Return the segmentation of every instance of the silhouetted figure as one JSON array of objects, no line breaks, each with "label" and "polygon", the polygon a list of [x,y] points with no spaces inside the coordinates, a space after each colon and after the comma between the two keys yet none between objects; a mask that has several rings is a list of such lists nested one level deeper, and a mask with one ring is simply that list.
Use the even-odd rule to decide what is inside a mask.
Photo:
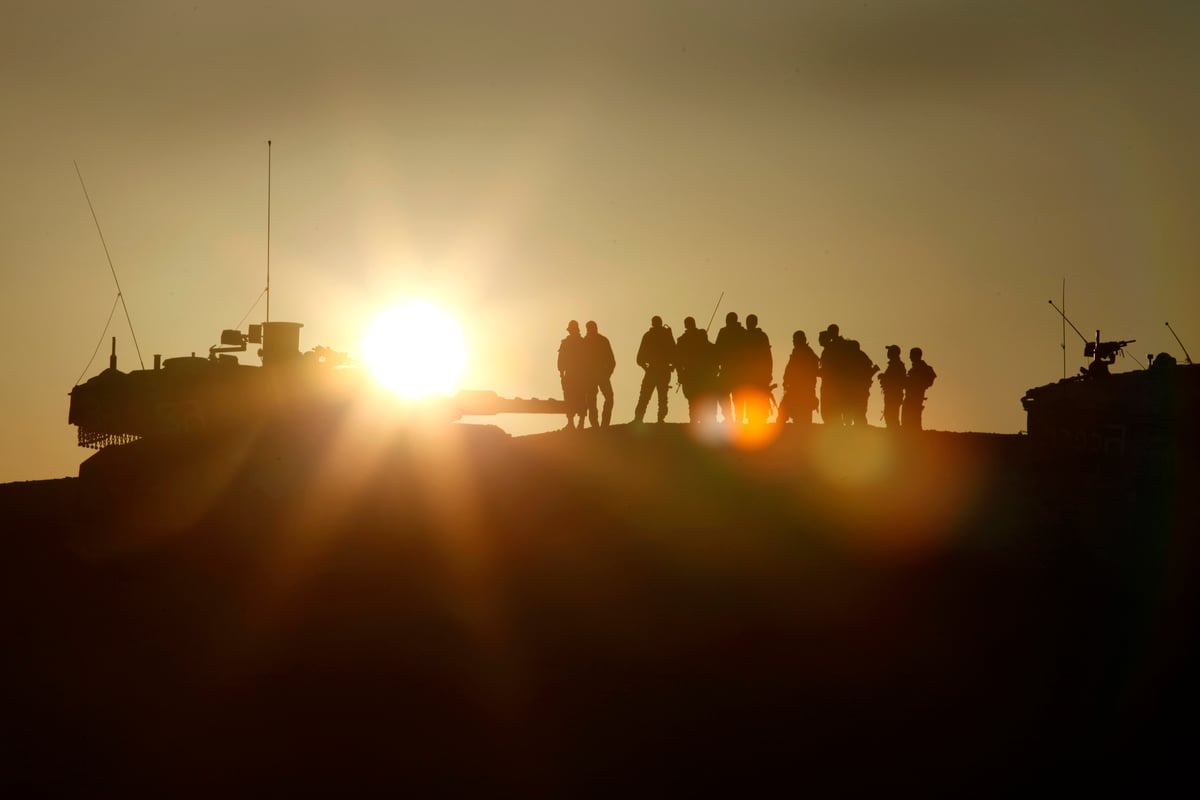
[{"label": "silhouetted figure", "polygon": [[905,430],[922,431],[922,416],[926,390],[933,384],[937,373],[922,359],[923,353],[920,347],[915,347],[910,350],[910,365],[905,384],[905,395],[902,407],[901,425]]},{"label": "silhouetted figure", "polygon": [[586,411],[586,396],[588,380],[587,361],[584,341],[580,334],[579,323],[575,320],[570,320],[567,327],[567,336],[561,340],[558,352],[557,364],[563,393],[563,399],[566,404],[567,428],[575,428],[578,416],[578,426],[582,427]]},{"label": "silhouetted figure", "polygon": [[651,321],[651,326],[643,336],[637,354],[637,364],[645,370],[635,412],[634,422],[640,423],[644,421],[644,417],[652,392],[658,391],[658,422],[664,422],[667,413],[668,403],[667,392],[674,360],[675,342],[669,326],[664,326],[661,317],[655,315]]},{"label": "silhouetted figure", "polygon": [[818,357],[808,344],[804,331],[798,330],[792,335],[793,348],[783,375],[784,394],[780,403],[776,422],[783,423],[793,419],[798,423],[810,424],[812,420],[812,412],[817,409],[816,382],[819,364]]},{"label": "silhouetted figure", "polygon": [[695,318],[688,316],[684,321],[684,331],[678,338],[675,348],[675,367],[680,385],[689,405],[689,420],[694,423],[714,421],[716,403],[719,397],[716,391],[717,379],[717,365],[714,345],[708,340],[707,331],[696,327]]},{"label": "silhouetted figure", "polygon": [[845,415],[846,371],[845,346],[837,324],[831,324],[818,336],[822,351],[819,364],[820,390],[820,414],[825,425],[844,425],[848,422]]},{"label": "silhouetted figure", "polygon": [[715,343],[716,354],[718,365],[718,385],[721,398],[719,406],[726,421],[740,423],[744,409],[744,395],[740,388],[744,380],[744,367],[745,331],[738,319],[737,312],[727,312],[725,326],[719,331]]},{"label": "silhouetted figure", "polygon": [[874,375],[879,369],[861,348],[857,340],[848,339],[844,341],[846,364],[846,389],[844,418],[848,417],[848,424],[860,427],[868,426],[867,413],[870,389]]},{"label": "silhouetted figure", "polygon": [[773,365],[770,342],[767,335],[758,325],[758,317],[751,313],[746,319],[744,360],[744,384],[746,416],[748,422],[752,424],[765,424],[770,412],[770,400],[772,387]]},{"label": "silhouetted figure", "polygon": [[1177,359],[1168,353],[1162,352],[1155,356],[1149,356],[1148,369],[1160,371],[1166,371],[1178,365]]},{"label": "silhouetted figure", "polygon": [[907,373],[905,365],[901,358],[901,350],[899,346],[893,344],[886,348],[887,360],[887,367],[879,376],[879,382],[883,393],[884,403],[883,415],[886,427],[895,429],[900,427],[900,413],[903,400]]},{"label": "silhouetted figure", "polygon": [[[615,358],[609,339],[598,332],[597,323],[589,320],[586,324],[587,335],[583,339],[587,384],[585,401],[588,418],[593,429],[598,426],[608,427],[611,421],[613,398],[611,376],[615,368]],[[604,399],[602,411],[598,414],[597,402],[598,395],[602,395]]]}]

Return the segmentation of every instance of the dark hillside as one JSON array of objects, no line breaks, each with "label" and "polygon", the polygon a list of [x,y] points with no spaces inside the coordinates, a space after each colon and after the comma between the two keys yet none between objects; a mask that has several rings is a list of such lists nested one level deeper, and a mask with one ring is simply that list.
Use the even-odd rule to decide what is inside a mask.
[{"label": "dark hillside", "polygon": [[103,451],[77,479],[2,486],[7,687],[8,778],[27,785],[179,792],[396,788],[574,794],[781,785],[787,788],[1026,788],[1054,780],[1073,788],[1170,779],[1188,768],[1196,703],[1197,541],[1190,494],[1199,472],[1191,454],[1102,462],[1035,457],[1023,436],[932,433],[899,439],[882,430],[794,429],[751,450],[695,441],[686,426],[629,426],[510,439],[490,427],[391,435],[347,426],[156,446],[142,442]]}]

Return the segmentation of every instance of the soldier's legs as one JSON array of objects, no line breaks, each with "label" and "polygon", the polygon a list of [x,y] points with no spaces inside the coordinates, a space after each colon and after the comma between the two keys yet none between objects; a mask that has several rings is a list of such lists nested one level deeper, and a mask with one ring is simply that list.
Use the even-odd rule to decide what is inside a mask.
[{"label": "soldier's legs", "polygon": [[605,377],[599,383],[598,388],[600,393],[603,397],[603,404],[601,414],[601,427],[609,427],[611,420],[614,395],[610,377]]},{"label": "soldier's legs", "polygon": [[634,422],[642,422],[649,403],[651,392],[654,390],[655,384],[654,376],[647,370],[643,376],[641,384],[634,417]]},{"label": "soldier's legs", "polygon": [[574,428],[576,415],[575,400],[573,389],[571,385],[566,379],[561,379],[561,385],[564,403],[566,407],[565,413],[567,422],[566,428]]},{"label": "soldier's legs", "polygon": [[901,427],[907,430],[918,431],[922,430],[922,422],[923,398],[911,400],[907,397],[902,407]]},{"label": "soldier's legs", "polygon": [[598,426],[598,418],[597,400],[598,386],[592,385],[587,389],[586,404],[586,409],[588,420],[593,428]]},{"label": "soldier's legs", "polygon": [[670,375],[669,371],[664,374],[657,376],[655,386],[658,397],[658,422],[663,422],[667,414],[668,404],[668,392]]},{"label": "soldier's legs", "polygon": [[884,418],[886,427],[891,428],[896,428],[900,427],[900,402],[885,395],[884,402]]}]

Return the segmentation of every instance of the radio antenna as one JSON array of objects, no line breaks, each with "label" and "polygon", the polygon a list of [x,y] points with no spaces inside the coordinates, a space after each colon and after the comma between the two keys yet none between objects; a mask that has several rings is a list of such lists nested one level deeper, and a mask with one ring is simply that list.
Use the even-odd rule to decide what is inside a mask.
[{"label": "radio antenna", "polygon": [[1066,378],[1066,357],[1065,334],[1066,327],[1065,304],[1065,275],[1062,281],[1062,311],[1063,309],[1062,320],[1061,344],[1063,363],[1063,378]]},{"label": "radio antenna", "polygon": [[265,290],[266,298],[266,321],[270,322],[270,239],[271,217],[271,140],[267,140],[268,151],[267,219],[266,242],[266,286]]},{"label": "radio antenna", "polygon": [[[1071,328],[1085,344],[1089,344],[1090,340],[1081,333],[1078,329],[1066,316],[1063,310],[1054,304],[1052,300],[1048,300],[1049,303],[1062,318],[1065,323],[1071,327]],[[1065,343],[1064,345],[1064,353],[1065,351]]]},{"label": "radio antenna", "polygon": [[722,291],[712,313],[708,322],[704,330],[707,332],[709,330],[721,303],[723,299],[724,291]]},{"label": "radio antenna", "polygon": [[1189,365],[1193,363],[1188,352],[1168,321],[1165,323],[1167,328],[1172,334],[1183,351],[1185,356],[1186,361]]},{"label": "radio antenna", "polygon": [[[102,232],[100,224],[79,168],[77,162],[73,160],[74,166],[99,235],[106,258],[118,293],[117,297],[124,311],[137,354],[141,368],[145,369],[144,364],[131,319],[107,245]],[[108,320],[111,322],[111,312]]]}]

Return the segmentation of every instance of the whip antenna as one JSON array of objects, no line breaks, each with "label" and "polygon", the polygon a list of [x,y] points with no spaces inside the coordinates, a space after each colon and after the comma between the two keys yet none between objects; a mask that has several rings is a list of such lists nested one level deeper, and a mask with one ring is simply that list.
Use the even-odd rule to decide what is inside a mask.
[{"label": "whip antenna", "polygon": [[723,299],[724,291],[722,291],[712,313],[708,322],[704,330],[707,332],[709,330],[721,303]]},{"label": "whip antenna", "polygon": [[266,261],[266,287],[264,291],[266,296],[266,321],[270,322],[270,239],[271,217],[271,140],[267,140],[268,149],[267,216]]},{"label": "whip antenna", "polygon": [[[108,264],[118,292],[117,296],[124,311],[137,354],[141,368],[145,369],[144,363],[130,316],[108,248],[102,232],[100,224],[79,168],[77,162],[73,160],[74,166],[99,235]],[[109,318],[111,322],[111,312]]]},{"label": "whip antenna", "polygon": [[[1089,344],[1090,340],[1081,333],[1078,329],[1066,316],[1063,310],[1054,304],[1052,300],[1048,300],[1049,303],[1062,318],[1065,323],[1070,326],[1072,330],[1076,333],[1085,344]],[[1065,343],[1064,345],[1064,353],[1065,351]]]},{"label": "whip antenna", "polygon": [[1063,361],[1063,378],[1066,379],[1066,360],[1067,362],[1065,339],[1066,322],[1065,307],[1065,276],[1062,281],[1062,334],[1061,345]]},{"label": "whip antenna", "polygon": [[1168,322],[1165,322],[1166,326],[1178,343],[1183,351],[1188,364],[1193,364],[1189,354],[1182,342]]}]

